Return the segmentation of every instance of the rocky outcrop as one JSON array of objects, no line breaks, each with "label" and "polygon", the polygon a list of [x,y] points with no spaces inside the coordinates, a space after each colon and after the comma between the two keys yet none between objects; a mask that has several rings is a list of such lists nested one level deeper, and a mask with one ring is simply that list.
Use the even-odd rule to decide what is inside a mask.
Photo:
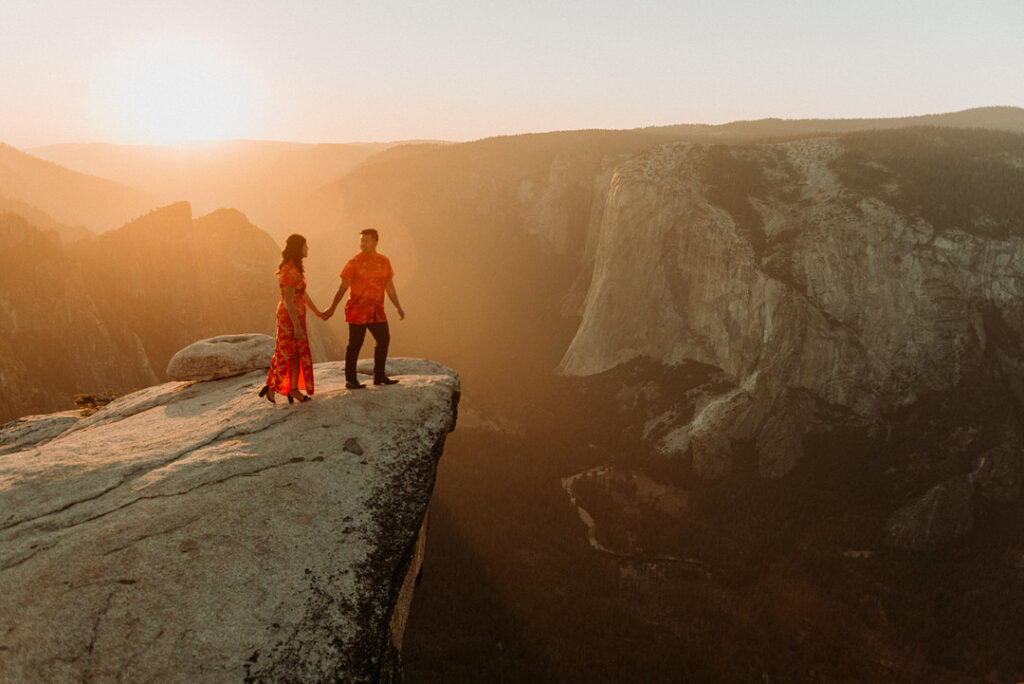
[{"label": "rocky outcrop", "polygon": [[970,483],[964,478],[954,478],[931,489],[926,493],[897,510],[886,523],[886,543],[890,546],[901,550],[924,551],[931,550],[958,540],[970,532],[973,526],[973,492]]},{"label": "rocky outcrop", "polygon": [[0,681],[34,682],[117,678],[135,681],[396,681],[402,677],[397,648],[423,546],[422,531],[444,438],[453,427],[460,386],[456,373],[433,362],[397,359],[387,369],[401,381],[397,386],[346,391],[341,363],[317,364],[317,394],[311,403],[271,405],[255,395],[264,378],[257,372],[207,383],[172,382],[121,397],[89,417],[29,431],[30,423],[3,429],[0,439],[15,441],[16,448],[0,455]]},{"label": "rocky outcrop", "polygon": [[[950,390],[974,373],[989,372],[994,348],[1009,343],[1011,357],[1020,359],[1024,325],[1018,313],[1024,303],[1024,239],[1013,230],[988,229],[1000,225],[995,207],[974,203],[971,221],[941,225],[905,208],[891,191],[866,191],[857,178],[890,172],[881,161],[852,157],[839,139],[819,139],[737,148],[683,144],[662,145],[618,167],[610,183],[581,324],[559,367],[566,374],[591,375],[643,356],[672,367],[692,360],[719,368],[733,379],[735,390],[709,401],[691,422],[665,429],[660,446],[667,454],[687,452],[696,472],[712,478],[729,471],[735,442],[754,442],[763,476],[781,476],[803,456],[803,435],[837,422],[875,427],[885,413],[931,392]],[[952,146],[959,140],[930,142],[925,131],[922,145]],[[1012,174],[1013,160],[994,159]],[[997,344],[992,330],[1003,331]]]},{"label": "rocky outcrop", "polygon": [[205,381],[229,377],[246,373],[261,368],[268,368],[275,349],[275,339],[267,335],[259,334],[241,334],[220,336],[198,341],[180,350],[171,358],[166,371],[167,376],[176,380],[190,380]]}]

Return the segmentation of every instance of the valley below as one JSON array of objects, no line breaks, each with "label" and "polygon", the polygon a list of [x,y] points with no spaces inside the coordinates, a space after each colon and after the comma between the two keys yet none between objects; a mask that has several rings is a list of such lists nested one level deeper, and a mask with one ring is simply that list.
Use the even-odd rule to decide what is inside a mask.
[{"label": "valley below", "polygon": [[[681,476],[640,440],[644,415],[622,410],[615,393],[636,384],[636,379],[614,371],[594,382],[552,378],[508,416],[523,427],[519,434],[460,426],[449,438],[432,504],[429,538],[421,582],[415,593],[404,649],[406,676],[412,682],[477,681],[828,682],[851,681],[919,682],[1014,681],[1024,670],[1018,643],[1024,629],[1024,505],[989,505],[976,513],[976,533],[966,544],[921,555],[887,549],[881,532],[899,479],[890,464],[914,457],[896,440],[873,440],[854,430],[811,437],[806,462],[781,481],[760,479],[752,448],[740,471],[708,487]],[[677,509],[658,508],[624,476],[588,483],[584,474],[592,469],[614,473],[647,473],[672,491]],[[595,539],[606,551],[596,550],[562,483],[575,476],[577,499],[593,519]]]}]

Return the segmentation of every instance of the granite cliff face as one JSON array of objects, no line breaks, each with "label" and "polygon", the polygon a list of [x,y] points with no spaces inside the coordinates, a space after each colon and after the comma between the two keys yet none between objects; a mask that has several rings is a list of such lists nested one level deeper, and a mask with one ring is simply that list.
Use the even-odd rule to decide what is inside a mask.
[{"label": "granite cliff face", "polygon": [[411,591],[422,558],[426,514],[445,437],[454,427],[460,384],[455,372],[426,360],[392,359],[388,371],[402,381],[393,387],[345,391],[343,369],[337,362],[316,365],[317,395],[311,403],[271,405],[256,396],[264,371],[211,382],[162,384],[123,397],[85,419],[63,414],[16,421],[0,430],[0,681],[35,682],[118,678],[136,681],[400,681],[400,647]]},{"label": "granite cliff face", "polygon": [[[644,356],[670,368],[691,360],[723,370],[735,389],[707,400],[692,420],[673,425],[669,416],[655,436],[665,454],[688,455],[697,474],[713,478],[729,470],[737,440],[754,440],[762,474],[776,477],[789,471],[801,456],[805,434],[842,423],[880,429],[883,416],[930,393],[951,390],[978,373],[1008,378],[1020,369],[1024,324],[1019,315],[1024,298],[1024,237],[1017,224],[982,206],[963,224],[940,225],[900,206],[898,179],[879,158],[856,162],[858,171],[887,174],[888,190],[866,191],[849,169],[853,162],[843,141],[816,139],[782,144],[729,148],[682,144],[660,146],[618,167],[610,184],[579,329],[562,360],[563,373],[589,376]],[[998,160],[1015,179],[1024,156],[1012,148]],[[938,144],[956,145],[933,131]]]}]

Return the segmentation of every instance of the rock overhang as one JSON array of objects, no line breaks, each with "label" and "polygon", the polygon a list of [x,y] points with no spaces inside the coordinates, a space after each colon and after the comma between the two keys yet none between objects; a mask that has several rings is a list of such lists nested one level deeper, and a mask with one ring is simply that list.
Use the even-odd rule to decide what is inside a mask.
[{"label": "rock overhang", "polygon": [[[316,364],[317,393],[312,403],[271,405],[255,393],[265,380],[260,372],[207,383],[168,383],[123,397],[49,441],[3,455],[0,465],[0,643],[8,654],[0,670],[6,676],[53,679],[119,672],[138,678],[217,672],[222,678],[372,679],[390,664],[388,621],[427,510],[440,451],[454,423],[459,391],[458,374],[438,364],[415,359],[392,359],[387,370],[401,380],[399,385],[346,391],[342,363]],[[354,439],[363,453],[343,447]]]}]

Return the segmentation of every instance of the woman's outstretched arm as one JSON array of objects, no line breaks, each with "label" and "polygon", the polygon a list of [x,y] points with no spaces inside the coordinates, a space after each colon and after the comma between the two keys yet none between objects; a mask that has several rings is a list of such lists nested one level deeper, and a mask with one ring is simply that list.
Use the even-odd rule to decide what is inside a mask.
[{"label": "woman's outstretched arm", "polygon": [[331,317],[339,303],[343,297],[349,286],[349,280],[342,278],[338,289],[331,305],[325,312],[325,320]]},{"label": "woman's outstretched arm", "polygon": [[313,311],[315,315],[324,320],[326,320],[326,315],[318,309],[312,301],[311,298],[307,292],[304,296],[305,301],[308,308]]}]

